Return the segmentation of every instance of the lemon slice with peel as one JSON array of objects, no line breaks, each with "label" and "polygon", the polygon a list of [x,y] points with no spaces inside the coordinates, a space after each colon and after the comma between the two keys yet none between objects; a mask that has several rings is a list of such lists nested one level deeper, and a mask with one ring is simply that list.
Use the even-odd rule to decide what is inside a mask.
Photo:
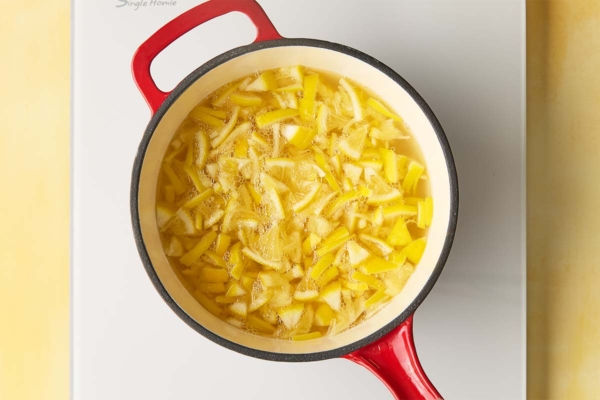
[{"label": "lemon slice with peel", "polygon": [[289,143],[293,145],[299,149],[304,150],[308,148],[316,135],[316,131],[312,128],[303,126],[295,125],[283,125],[281,128],[281,134],[286,138]]},{"label": "lemon slice with peel", "polygon": [[362,157],[362,153],[365,146],[367,135],[367,126],[364,126],[353,131],[346,137],[340,140],[339,141],[339,147],[340,151],[350,158],[354,160],[358,160]]},{"label": "lemon slice with peel", "polygon": [[293,329],[298,323],[304,311],[304,305],[300,303],[296,303],[286,307],[279,309],[277,313],[279,317],[285,326],[289,329]]},{"label": "lemon slice with peel", "polygon": [[262,98],[258,96],[250,94],[234,93],[230,95],[231,101],[235,104],[246,107],[260,106],[262,103]]},{"label": "lemon slice with peel", "polygon": [[245,246],[242,250],[242,253],[249,258],[264,266],[272,268],[276,270],[281,269],[282,265],[281,261],[268,260],[263,257],[249,248]]},{"label": "lemon slice with peel", "polygon": [[282,109],[278,110],[272,111],[256,116],[255,120],[258,127],[263,128],[267,126],[275,123],[280,122],[293,117],[298,116],[298,111],[293,109]]},{"label": "lemon slice with peel", "polygon": [[367,106],[368,106],[379,113],[398,122],[403,123],[403,122],[402,118],[397,115],[396,115],[391,112],[381,103],[372,97],[367,100]]},{"label": "lemon slice with peel", "polygon": [[350,98],[352,105],[354,113],[354,121],[362,121],[364,117],[364,112],[358,93],[354,87],[350,84],[346,78],[342,78],[339,83],[347,92]]},{"label": "lemon slice with peel", "polygon": [[265,160],[265,166],[268,168],[278,167],[285,168],[292,168],[296,165],[295,161],[289,158],[270,158]]},{"label": "lemon slice with peel", "polygon": [[276,79],[272,70],[264,72],[257,78],[252,82],[248,84],[248,86],[244,89],[247,91],[253,91],[262,92],[277,89],[277,84]]},{"label": "lemon slice with peel", "polygon": [[342,290],[340,282],[334,282],[322,289],[320,296],[332,309],[336,311],[340,311],[341,307],[341,292]]},{"label": "lemon slice with peel", "polygon": [[297,213],[301,212],[302,211],[308,207],[315,198],[320,188],[320,184],[318,184],[313,186],[309,192],[299,201],[292,206],[292,210]]},{"label": "lemon slice with peel", "polygon": [[237,105],[233,110],[232,114],[227,123],[222,129],[217,137],[216,136],[211,142],[212,149],[218,147],[227,137],[231,133],[235,126],[237,122],[240,108]]}]

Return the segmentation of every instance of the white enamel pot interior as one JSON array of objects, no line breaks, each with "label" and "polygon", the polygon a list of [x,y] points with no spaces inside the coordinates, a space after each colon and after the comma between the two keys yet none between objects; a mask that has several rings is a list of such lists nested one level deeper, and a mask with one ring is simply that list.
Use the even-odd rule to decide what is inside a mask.
[{"label": "white enamel pot interior", "polygon": [[[155,286],[174,311],[193,328],[215,342],[238,352],[261,358],[283,361],[309,361],[342,356],[382,337],[412,314],[430,290],[440,274],[451,247],[457,218],[458,196],[455,167],[449,147],[441,127],[429,107],[410,85],[393,71],[373,58],[348,47],[327,42],[305,39],[283,39],[257,43],[232,50],[210,61],[188,76],[167,98],[153,117],[143,138],[134,168],[132,188],[132,216],[137,244],[146,268]],[[258,71],[298,64],[347,77],[377,94],[400,115],[411,129],[424,157],[435,209],[423,257],[401,293],[375,315],[358,326],[335,336],[300,342],[277,340],[245,333],[221,320],[204,309],[186,289],[165,255],[161,244],[156,218],[156,202],[157,182],[162,160],[176,130],[193,107],[210,93],[225,84]]]}]

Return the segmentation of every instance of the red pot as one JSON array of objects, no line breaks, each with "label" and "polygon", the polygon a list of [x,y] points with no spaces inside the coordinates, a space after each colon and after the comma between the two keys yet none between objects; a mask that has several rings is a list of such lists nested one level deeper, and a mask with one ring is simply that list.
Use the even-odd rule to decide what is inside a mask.
[{"label": "red pot", "polygon": [[[253,0],[211,0],[184,13],[165,25],[140,46],[133,59],[133,76],[153,114],[142,139],[133,169],[131,200],[132,223],[140,256],[151,280],[159,293],[175,313],[196,331],[218,344],[246,355],[274,361],[314,361],[337,357],[344,357],[366,367],[381,379],[398,399],[440,399],[440,395],[426,376],[419,362],[413,339],[413,313],[430,291],[442,271],[453,241],[457,221],[458,193],[456,171],[450,148],[442,128],[429,107],[417,92],[399,75],[376,59],[343,45],[312,39],[287,39],[280,36],[260,6]],[[378,313],[360,325],[338,335],[302,342],[275,340],[242,332],[209,313],[183,287],[163,252],[155,217],[157,179],[163,157],[177,127],[198,101],[223,84],[257,71],[296,64],[332,72],[352,79],[371,89],[394,109],[399,110],[420,146],[427,165],[432,193],[435,200],[435,211],[424,255],[402,292]],[[235,11],[243,13],[253,21],[258,33],[254,43],[230,50],[205,63],[187,77],[170,93],[159,90],[150,74],[150,65],[154,58],[172,42],[190,30],[214,18]]]}]

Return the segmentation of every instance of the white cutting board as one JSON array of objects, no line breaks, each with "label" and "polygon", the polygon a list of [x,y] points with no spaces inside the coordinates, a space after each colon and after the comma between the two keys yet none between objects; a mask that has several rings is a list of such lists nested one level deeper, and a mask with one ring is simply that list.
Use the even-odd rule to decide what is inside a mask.
[{"label": "white cutting board", "polygon": [[[299,1],[261,0],[262,5],[282,36],[317,38],[349,45],[381,60],[407,79],[430,104],[447,133],[458,167],[460,190],[459,226],[453,250],[437,285],[415,315],[416,345],[426,372],[446,399],[508,400],[525,398],[525,111],[525,0],[307,0]],[[130,178],[133,159],[150,113],[131,78],[130,61],[136,48],[167,21],[197,4],[199,0],[178,0],[170,5],[121,6],[125,0],[74,0],[73,123],[73,214],[72,301],[73,305],[72,368],[73,399],[81,400],[228,399],[295,400],[318,399],[393,399],[385,387],[372,374],[344,359],[304,364],[280,364],[249,358],[217,346],[188,327],[171,311],[155,291],[142,266],[133,239],[129,210]],[[252,41],[255,35],[252,25],[242,14],[230,14],[190,33],[159,57],[152,69],[161,87],[167,91],[203,62],[226,50]]]}]

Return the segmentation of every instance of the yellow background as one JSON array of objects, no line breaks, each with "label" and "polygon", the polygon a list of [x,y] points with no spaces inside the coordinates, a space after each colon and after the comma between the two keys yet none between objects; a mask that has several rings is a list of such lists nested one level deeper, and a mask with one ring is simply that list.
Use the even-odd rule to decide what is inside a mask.
[{"label": "yellow background", "polygon": [[[528,399],[596,399],[600,383],[600,214],[600,65],[600,2],[596,0],[529,0],[527,9],[528,81]],[[0,399],[67,399],[69,391],[69,188],[70,0],[24,0],[4,3],[0,15],[0,75],[2,79],[0,105],[0,280]]]}]

